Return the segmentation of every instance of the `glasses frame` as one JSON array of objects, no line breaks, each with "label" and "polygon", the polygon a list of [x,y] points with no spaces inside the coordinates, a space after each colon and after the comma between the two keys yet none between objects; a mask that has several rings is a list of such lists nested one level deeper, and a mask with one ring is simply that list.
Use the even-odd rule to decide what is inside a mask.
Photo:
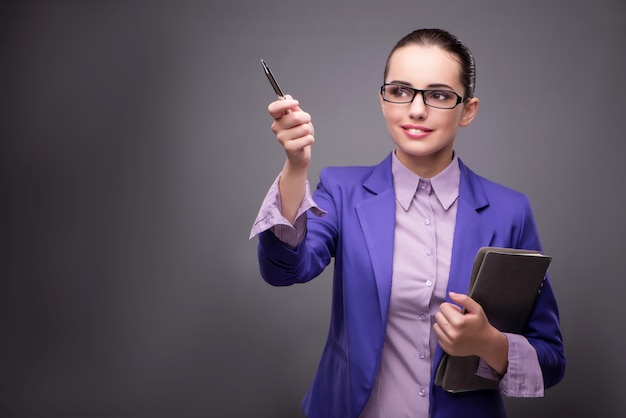
[{"label": "glasses frame", "polygon": [[[449,110],[453,109],[461,103],[465,101],[465,99],[457,93],[455,91],[442,89],[417,89],[403,84],[395,83],[386,83],[381,86],[380,91],[381,96],[384,101],[397,104],[408,104],[413,102],[418,93],[421,93],[422,98],[424,105],[435,108],[440,109],[445,109]],[[451,107],[445,107],[437,106],[430,104],[426,102],[426,97],[425,93],[434,91],[438,91],[442,92],[451,93],[457,96],[456,103]],[[413,97],[408,101],[395,101],[385,98],[384,91],[386,86],[399,86],[413,91]]]}]

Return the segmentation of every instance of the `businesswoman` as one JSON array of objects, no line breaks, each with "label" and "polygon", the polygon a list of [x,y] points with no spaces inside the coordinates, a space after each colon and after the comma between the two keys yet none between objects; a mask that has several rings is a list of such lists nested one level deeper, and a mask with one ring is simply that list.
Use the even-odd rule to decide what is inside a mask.
[{"label": "businesswoman", "polygon": [[[307,180],[314,134],[311,118],[292,97],[270,103],[268,110],[273,119],[272,129],[286,153],[285,165],[267,195],[250,234],[259,238],[258,256],[262,277],[270,284],[280,286],[306,282],[318,276],[334,258],[334,273],[331,324],[319,366],[302,403],[305,415],[312,418],[383,417],[506,417],[502,396],[541,397],[546,389],[558,383],[564,374],[565,361],[556,300],[548,278],[545,282],[523,335],[502,333],[490,324],[480,305],[466,295],[474,256],[482,245],[541,250],[541,245],[527,196],[472,173],[455,153],[454,144],[458,129],[469,125],[477,115],[479,100],[474,96],[475,66],[470,50],[453,35],[440,29],[421,29],[408,34],[395,45],[387,60],[379,98],[384,120],[395,147],[379,165],[364,167],[332,167],[322,170],[316,191],[311,196]],[[433,383],[435,371],[444,352],[457,356],[474,355],[481,357],[477,375],[499,381],[498,389],[449,394]]]}]

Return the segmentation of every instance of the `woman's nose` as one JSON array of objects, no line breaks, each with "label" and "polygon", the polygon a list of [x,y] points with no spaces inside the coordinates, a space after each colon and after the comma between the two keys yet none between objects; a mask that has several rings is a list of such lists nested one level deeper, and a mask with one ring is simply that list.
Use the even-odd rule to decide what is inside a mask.
[{"label": "woman's nose", "polygon": [[428,106],[424,102],[423,97],[421,92],[418,92],[414,98],[414,100],[410,103],[409,112],[409,117],[416,119],[423,119],[427,116],[427,111]]}]

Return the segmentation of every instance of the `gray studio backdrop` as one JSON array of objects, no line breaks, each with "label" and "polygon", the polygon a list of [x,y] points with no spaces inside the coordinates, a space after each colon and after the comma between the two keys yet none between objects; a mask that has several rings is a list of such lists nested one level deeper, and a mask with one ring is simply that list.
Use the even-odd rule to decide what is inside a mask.
[{"label": "gray studio backdrop", "polygon": [[256,262],[256,240],[248,241],[249,230],[265,192],[282,165],[283,154],[272,135],[266,105],[274,98],[258,60],[264,57],[286,89],[313,115],[316,131],[311,183],[324,165],[375,164],[393,148],[380,113],[377,94],[386,55],[399,37],[418,27],[444,27],[470,44],[478,63],[477,95],[482,101],[477,121],[459,133],[457,152],[475,171],[530,195],[546,251],[552,255],[551,277],[560,303],[568,364],[565,380],[542,399],[508,399],[510,417],[626,417],[620,377],[626,374],[623,352],[624,237],[626,230],[623,214],[624,146],[626,4],[622,0],[572,1],[245,1],[3,1],[0,6],[0,416],[299,417],[299,402],[313,374],[326,335],[330,306],[330,274],[305,285],[274,289],[261,281]]}]

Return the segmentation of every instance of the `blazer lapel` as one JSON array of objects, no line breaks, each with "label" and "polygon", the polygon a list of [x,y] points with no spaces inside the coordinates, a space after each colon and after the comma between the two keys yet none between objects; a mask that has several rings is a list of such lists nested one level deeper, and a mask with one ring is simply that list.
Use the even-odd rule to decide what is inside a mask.
[{"label": "blazer lapel", "polygon": [[480,215],[480,211],[488,206],[489,202],[479,182],[478,177],[460,161],[461,175],[457,216],[453,244],[451,266],[448,285],[448,291],[467,294],[474,257],[480,247],[490,245],[495,232],[492,226],[486,223]]},{"label": "blazer lapel", "polygon": [[357,204],[356,209],[357,215],[372,264],[377,289],[381,319],[385,325],[389,305],[392,275],[395,222],[395,195],[391,167],[391,153],[385,160],[375,167],[373,172],[363,185],[366,192],[371,193],[371,198],[367,198]]}]

